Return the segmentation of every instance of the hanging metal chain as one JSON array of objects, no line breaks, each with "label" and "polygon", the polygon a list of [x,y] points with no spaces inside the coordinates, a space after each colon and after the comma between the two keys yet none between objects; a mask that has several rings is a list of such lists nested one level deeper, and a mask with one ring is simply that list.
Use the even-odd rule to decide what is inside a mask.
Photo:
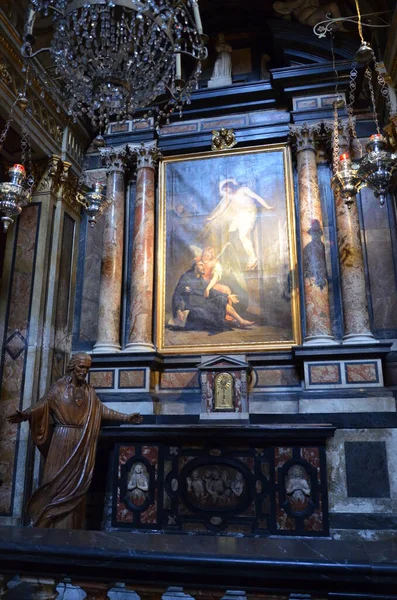
[{"label": "hanging metal chain", "polygon": [[391,115],[393,111],[392,106],[390,95],[389,87],[385,80],[380,68],[380,64],[375,61],[374,63],[377,76],[377,80],[380,87],[380,92],[385,100],[387,108],[388,115]]},{"label": "hanging metal chain", "polygon": [[27,113],[26,110],[23,114],[21,126],[21,163],[25,168],[26,160],[26,155],[28,148],[28,138],[29,134],[27,124],[28,122]]},{"label": "hanging metal chain", "polygon": [[349,92],[349,100],[346,107],[348,115],[348,121],[350,132],[353,138],[358,138],[355,130],[354,115],[354,104],[357,86],[357,78],[358,74],[357,67],[357,62],[353,62],[350,73]]},{"label": "hanging metal chain", "polygon": [[368,85],[370,93],[373,111],[373,116],[378,134],[380,134],[380,130],[377,112],[376,105],[375,95],[374,90],[372,79],[372,71],[369,65],[368,65],[365,71],[365,77],[366,77],[368,81]]},{"label": "hanging metal chain", "polygon": [[17,102],[17,100],[15,100],[10,110],[10,112],[9,117],[1,134],[0,135],[0,153],[3,148],[4,142],[6,138],[11,125],[13,121],[13,114],[14,108]]},{"label": "hanging metal chain", "polygon": [[335,100],[333,105],[334,107],[334,117],[332,137],[333,147],[333,169],[334,175],[337,173],[339,164],[339,125],[338,112],[337,101]]},{"label": "hanging metal chain", "polygon": [[358,26],[358,30],[361,41],[361,43],[364,43],[364,40],[362,28],[362,23],[361,14],[359,6],[358,0],[355,0],[355,4],[357,13],[358,20],[357,22]]},{"label": "hanging metal chain", "polygon": [[27,171],[26,186],[31,195],[32,191],[32,190],[35,183],[33,168],[32,154],[31,139],[30,134],[28,134],[27,139],[28,146],[27,153],[28,154],[27,161]]}]

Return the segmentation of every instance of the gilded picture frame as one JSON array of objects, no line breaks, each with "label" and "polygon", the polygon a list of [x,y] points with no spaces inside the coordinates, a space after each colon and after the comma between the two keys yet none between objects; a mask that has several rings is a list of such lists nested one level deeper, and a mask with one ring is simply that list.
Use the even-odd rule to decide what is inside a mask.
[{"label": "gilded picture frame", "polygon": [[270,351],[288,349],[301,343],[300,312],[292,167],[290,150],[287,144],[271,144],[261,146],[214,152],[205,152],[167,157],[161,161],[159,171],[159,213],[158,218],[156,336],[157,350],[165,354],[186,353],[190,354]]}]

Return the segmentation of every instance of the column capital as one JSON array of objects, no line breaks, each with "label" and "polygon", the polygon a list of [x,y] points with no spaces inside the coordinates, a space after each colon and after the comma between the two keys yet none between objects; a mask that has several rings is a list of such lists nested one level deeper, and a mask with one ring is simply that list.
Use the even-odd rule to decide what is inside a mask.
[{"label": "column capital", "polygon": [[120,172],[124,174],[127,160],[128,152],[128,145],[123,145],[119,146],[111,146],[103,148],[100,148],[100,153],[101,157],[105,163],[107,172],[108,173]]},{"label": "column capital", "polygon": [[295,138],[296,150],[297,153],[306,150],[310,150],[316,152],[316,145],[317,137],[320,133],[323,125],[322,121],[309,124],[305,123],[301,125],[290,125],[290,138]]},{"label": "column capital", "polygon": [[[354,138],[352,130],[352,125],[354,128],[356,119],[354,117],[351,124],[348,119],[338,119],[338,127],[339,147],[342,152],[350,151],[350,147],[352,146]],[[324,130],[327,135],[331,137],[333,133],[334,129],[334,121],[324,121]]]},{"label": "column capital", "polygon": [[150,143],[142,143],[136,146],[129,144],[128,147],[130,153],[136,156],[137,160],[137,169],[146,167],[155,170],[158,161],[161,157],[161,154],[157,146],[157,142]]}]

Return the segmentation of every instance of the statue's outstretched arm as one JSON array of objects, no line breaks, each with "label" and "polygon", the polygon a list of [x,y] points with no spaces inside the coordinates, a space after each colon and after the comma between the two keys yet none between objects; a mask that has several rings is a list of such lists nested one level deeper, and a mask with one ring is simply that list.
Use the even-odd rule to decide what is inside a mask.
[{"label": "statue's outstretched arm", "polygon": [[124,413],[119,412],[109,408],[102,403],[102,420],[121,423],[129,423],[140,424],[144,418],[138,413],[133,413],[128,415]]}]

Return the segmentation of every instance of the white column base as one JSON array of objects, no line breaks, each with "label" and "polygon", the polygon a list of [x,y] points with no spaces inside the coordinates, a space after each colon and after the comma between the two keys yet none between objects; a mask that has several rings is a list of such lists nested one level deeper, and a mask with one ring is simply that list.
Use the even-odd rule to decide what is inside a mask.
[{"label": "white column base", "polygon": [[338,345],[338,343],[333,336],[329,335],[315,335],[311,336],[306,336],[303,343],[303,346],[307,346],[328,345],[326,346],[334,345]]},{"label": "white column base", "polygon": [[132,353],[147,352],[151,352],[155,351],[155,348],[153,344],[149,343],[142,343],[136,342],[138,343],[128,343],[126,347],[122,350],[122,353]]},{"label": "white column base", "polygon": [[379,343],[379,340],[376,339],[370,331],[366,333],[358,334],[348,334],[342,337],[342,344],[370,344]]},{"label": "white column base", "polygon": [[98,342],[100,343],[96,343],[92,351],[93,354],[104,353],[119,353],[121,350],[121,346],[118,344],[113,343],[109,342]]},{"label": "white column base", "polygon": [[208,88],[217,88],[224,87],[232,85],[232,78],[229,76],[225,76],[223,77],[219,77],[211,78],[208,82]]}]

